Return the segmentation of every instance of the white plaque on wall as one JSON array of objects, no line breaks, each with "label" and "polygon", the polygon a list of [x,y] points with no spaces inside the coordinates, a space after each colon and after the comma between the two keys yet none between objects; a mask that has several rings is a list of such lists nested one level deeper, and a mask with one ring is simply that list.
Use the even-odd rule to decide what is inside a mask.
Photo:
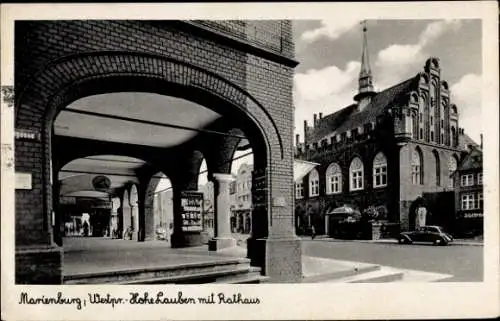
[{"label": "white plaque on wall", "polygon": [[27,190],[31,190],[32,188],[32,174],[30,173],[24,173],[16,172],[15,175],[15,188],[18,189]]},{"label": "white plaque on wall", "polygon": [[276,207],[285,207],[286,205],[286,201],[285,197],[281,196],[277,196],[279,197],[273,197],[273,206]]}]

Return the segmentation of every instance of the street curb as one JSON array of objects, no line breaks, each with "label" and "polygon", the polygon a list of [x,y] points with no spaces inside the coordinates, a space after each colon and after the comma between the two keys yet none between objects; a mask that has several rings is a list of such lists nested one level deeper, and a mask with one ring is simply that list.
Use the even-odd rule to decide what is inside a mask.
[{"label": "street curb", "polygon": [[[328,242],[343,242],[358,243],[379,244],[397,244],[397,240],[389,240],[385,241],[373,240],[343,240],[339,239],[323,238],[317,238],[313,240],[309,238],[301,238],[302,241]],[[475,242],[465,242],[455,241],[449,244],[451,245],[468,246],[479,246],[483,247],[484,245],[483,243]]]}]

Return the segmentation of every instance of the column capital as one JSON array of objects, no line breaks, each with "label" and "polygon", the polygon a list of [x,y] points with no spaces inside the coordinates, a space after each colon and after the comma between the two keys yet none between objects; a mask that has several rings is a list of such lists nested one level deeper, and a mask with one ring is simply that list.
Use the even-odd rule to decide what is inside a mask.
[{"label": "column capital", "polygon": [[233,174],[218,173],[214,173],[213,176],[218,182],[230,182],[235,181],[235,178],[231,175]]}]

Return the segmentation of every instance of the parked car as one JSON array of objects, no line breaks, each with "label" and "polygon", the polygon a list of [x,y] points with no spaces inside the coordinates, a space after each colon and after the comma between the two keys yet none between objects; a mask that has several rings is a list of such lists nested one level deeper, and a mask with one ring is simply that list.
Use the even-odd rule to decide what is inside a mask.
[{"label": "parked car", "polygon": [[414,242],[430,242],[436,245],[447,245],[448,243],[453,241],[453,237],[449,234],[444,231],[442,227],[438,226],[424,226],[418,228],[414,231],[408,232],[403,232],[399,234],[398,241],[401,244],[410,244]]}]

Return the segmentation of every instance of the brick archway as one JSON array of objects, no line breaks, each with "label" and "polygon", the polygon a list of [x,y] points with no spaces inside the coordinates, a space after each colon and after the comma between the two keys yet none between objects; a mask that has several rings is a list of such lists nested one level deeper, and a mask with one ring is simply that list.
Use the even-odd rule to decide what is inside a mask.
[{"label": "brick archway", "polygon": [[[242,89],[214,73],[202,69],[193,65],[154,55],[117,52],[100,52],[89,54],[82,54],[61,58],[49,64],[31,80],[24,90],[17,95],[15,124],[16,128],[30,127],[41,132],[41,144],[28,146],[42,156],[42,168],[36,168],[37,160],[24,162],[26,166],[33,169],[34,179],[42,181],[46,192],[41,192],[39,196],[42,200],[45,218],[52,209],[52,192],[48,182],[51,172],[50,163],[51,155],[52,125],[58,113],[70,103],[87,96],[105,93],[133,91],[157,93],[186,99],[207,107],[226,116],[239,120],[242,129],[250,140],[254,139],[267,147],[261,149],[260,160],[265,160],[266,166],[272,166],[271,159],[282,155],[283,151],[280,137],[274,122],[264,107]],[[50,229],[46,220],[46,229]]]},{"label": "brick archway", "polygon": [[[300,240],[295,237],[293,222],[293,152],[289,146],[293,139],[293,68],[298,64],[294,59],[291,22],[284,20],[234,23],[214,22],[208,28],[203,22],[179,21],[114,21],[75,20],[71,21],[18,21],[15,25],[15,129],[20,132],[34,132],[33,138],[15,137],[15,171],[30,173],[33,182],[31,190],[16,190],[16,281],[61,283],[62,249],[54,244],[52,215],[53,201],[52,171],[53,123],[59,112],[71,103],[87,96],[120,92],[134,92],[151,93],[185,99],[215,111],[243,131],[254,151],[254,200],[256,205],[252,227],[253,242],[248,242],[248,256],[262,268],[265,274],[275,277],[278,282],[297,280],[301,278]],[[256,26],[271,28],[279,40],[280,48],[270,47],[267,40],[259,34],[252,35],[260,41],[249,42],[246,36]],[[169,176],[162,164],[153,158],[150,167],[163,172],[171,179],[174,187],[188,184],[181,179],[187,169]],[[186,152],[194,148],[187,143],[174,151],[181,151],[180,163],[190,157]],[[141,168],[141,183],[151,173]],[[144,192],[141,184],[139,191],[141,199]],[[36,274],[28,268],[37,266]]]}]

